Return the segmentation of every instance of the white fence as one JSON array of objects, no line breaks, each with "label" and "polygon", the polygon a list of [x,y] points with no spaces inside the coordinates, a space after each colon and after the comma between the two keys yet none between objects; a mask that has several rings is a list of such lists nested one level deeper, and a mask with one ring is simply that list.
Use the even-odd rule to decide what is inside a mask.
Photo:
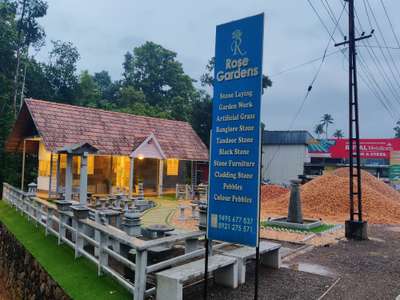
[{"label": "white fence", "polygon": [[[204,233],[200,231],[173,235],[152,240],[144,240],[130,236],[123,231],[115,227],[98,223],[89,219],[76,219],[71,211],[59,211],[54,204],[28,194],[4,182],[3,187],[3,198],[18,210],[36,222],[36,226],[41,225],[45,228],[46,234],[52,234],[56,236],[59,244],[64,243],[75,249],[75,257],[84,256],[98,266],[98,275],[106,273],[114,278],[133,294],[135,300],[143,300],[146,295],[154,294],[156,286],[146,288],[149,274],[204,255],[206,249],[188,246],[194,240],[204,237]],[[157,247],[170,247],[181,242],[187,247],[184,254],[153,264],[148,264],[148,252]],[[110,264],[109,257],[136,273],[133,280],[122,274],[114,264]],[[134,262],[128,259],[128,253],[133,253]],[[93,246],[93,251],[87,251],[86,245]],[[222,247],[226,244],[217,244],[213,249]],[[121,244],[125,250],[121,251]]]}]

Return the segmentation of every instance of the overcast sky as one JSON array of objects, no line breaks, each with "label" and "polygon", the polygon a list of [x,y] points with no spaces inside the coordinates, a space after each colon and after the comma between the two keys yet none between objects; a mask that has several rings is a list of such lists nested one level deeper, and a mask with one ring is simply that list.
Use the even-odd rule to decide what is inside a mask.
[{"label": "overcast sky", "polygon": [[[81,55],[79,70],[88,69],[91,73],[103,70],[109,71],[113,79],[121,78],[123,54],[146,41],[153,41],[177,53],[186,73],[197,80],[204,71],[208,60],[214,54],[215,38],[215,25],[262,12],[266,15],[264,46],[264,73],[270,76],[274,86],[266,92],[263,98],[262,119],[270,130],[287,130],[300,106],[308,87],[318,68],[320,61],[277,75],[284,70],[322,56],[329,38],[328,34],[306,0],[254,0],[242,2],[223,0],[202,1],[176,0],[137,1],[133,0],[49,0],[49,9],[47,15],[41,22],[47,34],[47,44],[38,55],[39,59],[46,61],[52,40],[58,39],[72,42],[78,49]],[[369,91],[364,83],[360,82],[360,103],[361,133],[362,137],[374,138],[393,137],[394,119],[399,119],[400,103],[396,106],[393,94],[400,93],[400,49],[382,49],[393,70],[386,64],[380,48],[373,48],[384,69],[379,72],[365,47],[360,47],[359,51],[365,60],[370,70],[369,75],[360,70],[361,76],[373,76],[395,108],[391,109],[394,118],[387,112],[377,98]],[[324,113],[330,113],[335,120],[330,133],[335,129],[342,129],[347,133],[347,110],[348,92],[347,61],[340,52],[327,58],[301,113],[291,129],[306,129],[311,131]],[[398,47],[390,28],[379,0],[369,0],[372,6],[388,46]],[[383,0],[387,8],[396,32],[400,38],[400,20],[397,15],[400,10],[400,0]],[[331,32],[334,26],[320,0],[312,0]],[[361,0],[358,0],[358,14],[366,33],[371,29]],[[328,2],[338,17],[341,11],[341,0],[323,0]],[[370,45],[385,45],[376,27],[377,40],[370,38]],[[347,32],[347,17],[344,15],[341,21],[341,29]],[[385,74],[393,82],[385,83],[381,74]],[[334,39],[340,41],[344,38],[337,32]],[[338,50],[331,43],[328,53]],[[389,51],[399,69],[394,68]]]}]

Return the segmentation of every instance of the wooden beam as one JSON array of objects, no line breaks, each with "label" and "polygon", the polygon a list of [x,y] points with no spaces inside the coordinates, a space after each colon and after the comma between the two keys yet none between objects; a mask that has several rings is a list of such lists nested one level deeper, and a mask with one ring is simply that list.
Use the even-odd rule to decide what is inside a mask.
[{"label": "wooden beam", "polygon": [[24,138],[23,142],[23,146],[22,163],[21,180],[21,189],[23,192],[24,188],[24,184],[25,168],[26,152],[26,141]]}]

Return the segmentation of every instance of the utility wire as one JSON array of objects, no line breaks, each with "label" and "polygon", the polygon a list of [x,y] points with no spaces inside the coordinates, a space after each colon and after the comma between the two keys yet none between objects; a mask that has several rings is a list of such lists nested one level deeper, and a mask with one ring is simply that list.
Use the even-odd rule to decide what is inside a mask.
[{"label": "utility wire", "polygon": [[[366,48],[368,53],[376,67],[376,68],[383,78],[385,83],[388,87],[389,90],[392,94],[395,100],[399,105],[400,103],[400,95],[397,88],[394,86],[390,78],[382,64],[374,49]],[[357,10],[355,10],[355,12],[356,18],[361,29],[364,32],[362,29],[362,24],[358,15]],[[371,45],[367,38],[366,40],[363,40],[367,45]],[[364,60],[363,56],[360,52],[359,55],[360,59]],[[368,65],[365,63],[367,70],[370,72]],[[384,55],[383,50],[381,50],[382,55]],[[355,31],[358,31],[357,27]],[[385,62],[388,62],[386,58]],[[394,75],[393,72],[392,75]]]},{"label": "utility wire", "polygon": [[[308,98],[313,88],[313,86],[317,79],[321,71],[323,65],[326,59],[328,50],[332,41],[334,41],[334,35],[338,27],[339,23],[344,11],[345,5],[343,5],[343,9],[333,30],[331,34],[326,24],[325,27],[329,33],[329,38],[322,57],[320,64],[309,85],[300,106],[299,107],[291,121],[289,126],[288,131],[292,129],[294,124],[298,117],[301,113]],[[281,146],[282,145],[278,145],[278,147],[271,158],[268,162],[265,169],[267,171],[270,167],[277,154],[280,152]],[[307,0],[310,5],[319,17],[322,22],[324,22],[315,8],[312,4],[310,0]]]},{"label": "utility wire", "polygon": [[[316,62],[321,60],[324,56],[325,55],[321,56],[300,64],[287,68],[274,74],[270,75],[271,78],[277,77],[302,67]],[[342,51],[342,49],[340,49],[327,53],[325,56],[325,58],[329,57]]]},{"label": "utility wire", "polygon": [[[365,63],[361,53],[359,55],[361,63],[362,63],[359,76],[362,81],[365,85],[378,100],[382,105],[391,117],[394,119],[393,114],[394,108],[391,102],[377,82],[373,74],[369,69],[368,65]],[[325,9],[333,12],[328,2],[326,1]],[[332,13],[331,18],[336,25],[337,20],[334,14]],[[348,61],[348,58],[343,54],[346,60]],[[341,4],[343,0],[339,0]],[[343,32],[340,27],[339,24],[340,31]],[[347,13],[348,13],[347,9],[345,8]]]},{"label": "utility wire", "polygon": [[384,10],[386,16],[391,28],[391,30],[393,34],[399,48],[400,50],[400,42],[398,37],[394,29],[394,27],[389,16],[387,9],[383,1],[384,0],[380,0],[382,6]]},{"label": "utility wire", "polygon": [[[359,54],[361,65],[359,76],[362,81],[365,85],[378,100],[382,105],[391,117],[394,119],[393,114],[394,108],[390,100],[386,94],[382,89],[375,78],[374,74],[370,70],[361,53]],[[377,69],[380,70],[380,73],[384,72],[386,74],[380,62],[376,62],[373,57],[373,59],[375,62]],[[383,75],[385,82],[389,87],[392,92],[390,86],[391,83],[389,79],[390,85],[387,80],[387,75]],[[356,11],[356,15],[360,24],[358,16]],[[367,49],[371,57],[372,55],[368,49]],[[344,56],[347,61],[348,61],[348,57]],[[358,32],[357,26],[356,31]],[[327,3],[327,4],[329,8],[329,4]],[[347,8],[346,11],[348,13]],[[397,99],[397,97],[394,98]],[[369,41],[368,44],[369,46]]]},{"label": "utility wire", "polygon": [[[387,48],[389,46],[388,45],[385,38],[378,21],[370,3],[369,0],[363,0],[365,8],[368,6],[369,9],[377,27],[378,31],[380,34],[385,47]],[[398,80],[400,80],[400,72],[394,59],[390,51],[387,49],[386,49],[389,56],[393,65],[393,66],[397,73],[398,77],[399,78],[396,80],[395,80],[398,84]],[[372,19],[368,18],[371,26],[372,28],[371,20]],[[376,36],[375,36],[376,39],[378,43],[378,40]],[[392,68],[389,69],[392,70]],[[366,12],[368,11],[367,9]]]}]

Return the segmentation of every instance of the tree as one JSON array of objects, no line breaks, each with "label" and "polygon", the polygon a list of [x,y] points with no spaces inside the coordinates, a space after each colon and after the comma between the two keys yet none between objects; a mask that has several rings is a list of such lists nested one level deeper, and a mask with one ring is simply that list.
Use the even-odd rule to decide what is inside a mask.
[{"label": "tree", "polygon": [[343,131],[339,129],[337,129],[334,133],[333,135],[334,137],[339,139],[344,137]]},{"label": "tree", "polygon": [[54,94],[54,100],[61,101],[59,102],[73,103],[78,89],[78,78],[76,74],[77,66],[77,61],[81,58],[77,49],[71,42],[64,42],[57,40],[59,41],[52,41],[53,45],[53,49],[50,53],[50,62],[47,66],[46,71],[46,75]]},{"label": "tree", "polygon": [[210,134],[212,114],[212,103],[211,98],[205,91],[200,91],[199,96],[193,103],[193,112],[191,122],[193,128],[205,144],[209,147]]},{"label": "tree", "polygon": [[104,99],[113,100],[115,99],[120,86],[119,87],[119,82],[117,82],[113,83],[111,77],[108,72],[104,70],[100,72],[94,73],[93,78],[94,81],[97,85],[98,86],[101,93],[101,98]]},{"label": "tree", "polygon": [[400,120],[396,122],[396,126],[393,128],[395,132],[395,138],[400,138]]},{"label": "tree", "polygon": [[324,133],[324,125],[322,124],[317,124],[314,129],[314,133],[317,134],[318,139],[320,139],[320,135]]},{"label": "tree", "polygon": [[78,104],[82,105],[83,106],[88,106],[97,107],[97,102],[100,100],[101,96],[100,88],[99,87],[87,70],[84,70],[81,74],[79,78],[79,100]]},{"label": "tree", "polygon": [[330,114],[325,114],[322,116],[321,123],[324,127],[325,125],[325,131],[326,139],[328,139],[328,128],[330,124],[333,124],[334,120]]},{"label": "tree", "polygon": [[17,44],[16,55],[17,59],[16,64],[16,69],[14,79],[14,86],[13,107],[15,115],[17,111],[17,99],[20,88],[19,85],[21,69],[21,52],[24,54],[25,62],[22,74],[23,74],[21,93],[21,106],[24,92],[25,79],[27,68],[27,64],[29,52],[29,47],[33,46],[38,49],[43,45],[44,41],[45,33],[43,29],[36,20],[46,15],[48,6],[46,1],[40,0],[21,0],[17,2],[21,8],[19,21],[17,25]]},{"label": "tree", "polygon": [[159,107],[165,110],[173,119],[189,121],[191,112],[191,104],[196,96],[196,91],[193,85],[193,81],[189,76],[184,73],[181,63],[176,60],[176,53],[152,42],[147,42],[141,46],[134,48],[133,52],[126,53],[123,65],[124,70],[123,75],[124,79],[122,84],[125,86],[133,86],[135,90],[142,91],[149,105]]}]

